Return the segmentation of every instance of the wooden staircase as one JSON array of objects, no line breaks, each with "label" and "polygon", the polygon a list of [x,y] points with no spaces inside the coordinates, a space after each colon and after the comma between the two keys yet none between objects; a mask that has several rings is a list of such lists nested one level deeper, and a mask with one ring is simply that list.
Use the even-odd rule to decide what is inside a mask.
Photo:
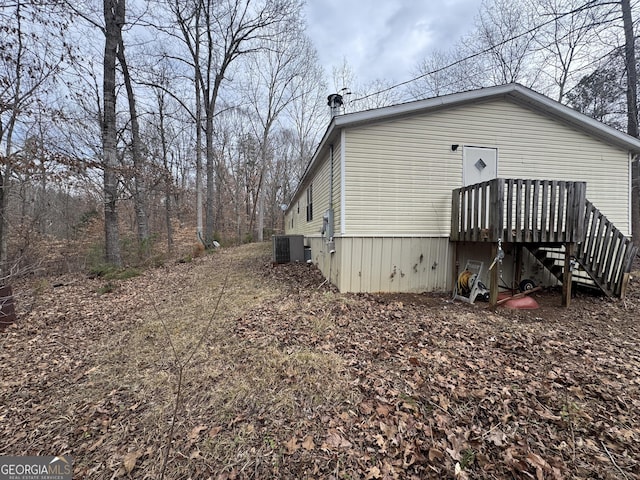
[{"label": "wooden staircase", "polygon": [[[527,249],[557,278],[562,281],[566,261],[572,265],[571,272],[572,281],[598,289],[610,296],[623,296],[628,274],[638,249],[586,198],[586,183],[574,181],[497,178],[489,181],[463,187],[452,191],[450,240],[459,243],[492,243],[495,249],[499,242],[520,246]],[[492,284],[492,299],[497,299],[497,278]],[[564,252],[567,246],[574,252],[570,263]],[[569,299],[570,288],[563,289],[563,303]]]},{"label": "wooden staircase", "polygon": [[[578,243],[578,247],[575,257],[575,267],[572,273],[572,280],[577,284],[599,289],[608,296],[622,296],[625,279],[625,274],[629,272],[638,248],[616,228],[592,203],[587,200],[584,220],[585,236],[583,241]],[[562,282],[564,266],[564,246],[552,245],[528,244],[527,248],[540,262],[547,269]]]}]

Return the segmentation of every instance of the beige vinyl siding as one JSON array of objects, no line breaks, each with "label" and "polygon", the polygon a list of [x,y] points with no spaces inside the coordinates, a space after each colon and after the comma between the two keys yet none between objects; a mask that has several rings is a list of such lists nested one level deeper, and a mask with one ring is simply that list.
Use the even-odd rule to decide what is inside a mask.
[{"label": "beige vinyl siding", "polygon": [[[288,234],[307,234],[308,228],[308,224],[306,220],[306,188],[302,193],[301,197],[293,204],[291,211],[287,213],[286,217],[287,221],[285,232]],[[293,229],[291,225],[291,218],[293,218]]]},{"label": "beige vinyl siding", "polygon": [[[340,234],[341,217],[341,161],[342,163],[341,154],[341,146],[339,140],[334,143],[334,150],[333,195],[334,223],[334,235],[336,236]],[[323,213],[329,207],[323,207]]]},{"label": "beige vinyl siding", "polygon": [[[447,238],[383,237],[344,237],[336,240],[336,251],[344,268],[336,275],[337,285],[341,292],[408,292],[445,291],[450,289],[451,245]],[[326,276],[329,272],[323,272]]]},{"label": "beige vinyl siding", "polygon": [[[292,203],[285,217],[287,222],[285,232],[289,234],[320,235],[324,214],[329,208],[329,194],[330,188],[329,183],[331,175],[330,148],[315,168],[313,173],[305,183]],[[339,141],[334,145],[333,186],[334,233],[339,235],[340,217],[341,168],[340,148]],[[308,222],[306,217],[307,197],[307,188],[313,184],[313,220]],[[293,217],[293,229],[290,225]],[[300,208],[298,213],[298,203]]]},{"label": "beige vinyl siding", "polygon": [[448,234],[451,196],[451,185],[459,185],[462,173],[459,154],[453,155],[445,139],[437,143],[426,133],[420,121],[404,120],[370,127],[346,130],[345,190],[345,234],[380,235],[384,234],[401,235],[411,234],[422,235],[435,235]]},{"label": "beige vinyl siding", "polygon": [[[462,161],[463,145],[498,148],[498,176],[508,178],[524,178],[586,181],[588,198],[625,234],[629,234],[629,165],[627,152],[612,146],[537,112],[504,100],[468,105],[346,130],[345,226],[347,235],[404,235],[449,236],[451,190],[462,185]],[[457,151],[450,150],[453,144],[460,145]]]}]

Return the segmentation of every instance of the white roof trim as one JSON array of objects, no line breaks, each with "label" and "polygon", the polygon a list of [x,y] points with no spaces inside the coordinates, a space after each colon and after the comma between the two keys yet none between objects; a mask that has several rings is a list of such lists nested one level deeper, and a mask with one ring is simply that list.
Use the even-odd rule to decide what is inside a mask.
[{"label": "white roof trim", "polygon": [[595,120],[562,104],[519,84],[514,83],[458,93],[386,107],[338,116],[334,118],[336,127],[345,127],[387,119],[398,116],[414,113],[426,113],[432,110],[502,97],[522,103],[540,111],[545,112],[593,135],[635,153],[640,153],[640,139],[635,138]]},{"label": "white roof trim", "polygon": [[305,170],[298,188],[293,196],[294,200],[304,185],[307,175],[315,166],[326,149],[336,130],[368,123],[383,121],[396,117],[411,114],[420,114],[449,107],[498,98],[510,99],[517,103],[523,104],[533,109],[557,118],[589,134],[628,151],[633,154],[640,154],[640,140],[606,125],[592,118],[517,83],[484,88],[380,108],[335,116],[329,125],[311,161]]}]

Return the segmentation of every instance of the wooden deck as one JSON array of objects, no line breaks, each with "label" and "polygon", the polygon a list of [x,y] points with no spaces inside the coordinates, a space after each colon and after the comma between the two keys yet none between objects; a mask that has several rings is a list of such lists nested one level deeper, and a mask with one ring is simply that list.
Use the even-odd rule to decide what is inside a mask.
[{"label": "wooden deck", "polygon": [[500,241],[517,243],[554,243],[581,242],[585,236],[584,227],[586,182],[540,180],[508,179],[497,178],[493,180],[453,190],[452,196],[451,241],[480,242],[495,242]]},{"label": "wooden deck", "polygon": [[[565,279],[571,280],[570,262],[575,260],[600,290],[611,296],[623,296],[626,275],[638,250],[586,197],[586,183],[549,180],[497,179],[452,190],[451,240],[457,242],[484,242],[495,243],[499,241],[525,246],[566,286]],[[560,267],[542,255],[545,247],[562,247],[565,258]]]}]

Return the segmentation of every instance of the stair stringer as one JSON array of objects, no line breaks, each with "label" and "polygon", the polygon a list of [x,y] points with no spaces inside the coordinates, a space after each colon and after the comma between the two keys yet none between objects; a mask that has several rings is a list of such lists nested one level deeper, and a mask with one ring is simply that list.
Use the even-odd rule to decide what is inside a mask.
[{"label": "stair stringer", "polygon": [[[595,286],[608,296],[621,296],[626,273],[630,272],[632,264],[638,249],[629,238],[625,237],[605,215],[591,203],[587,199],[584,220],[585,237],[583,241],[578,243],[575,259],[581,270],[586,273]],[[564,246],[556,245],[551,247],[538,244],[525,244],[528,249],[548,271],[561,281],[563,277],[564,261],[552,255],[564,255]],[[575,275],[574,281],[587,285],[584,281],[580,282],[580,275]]]}]

